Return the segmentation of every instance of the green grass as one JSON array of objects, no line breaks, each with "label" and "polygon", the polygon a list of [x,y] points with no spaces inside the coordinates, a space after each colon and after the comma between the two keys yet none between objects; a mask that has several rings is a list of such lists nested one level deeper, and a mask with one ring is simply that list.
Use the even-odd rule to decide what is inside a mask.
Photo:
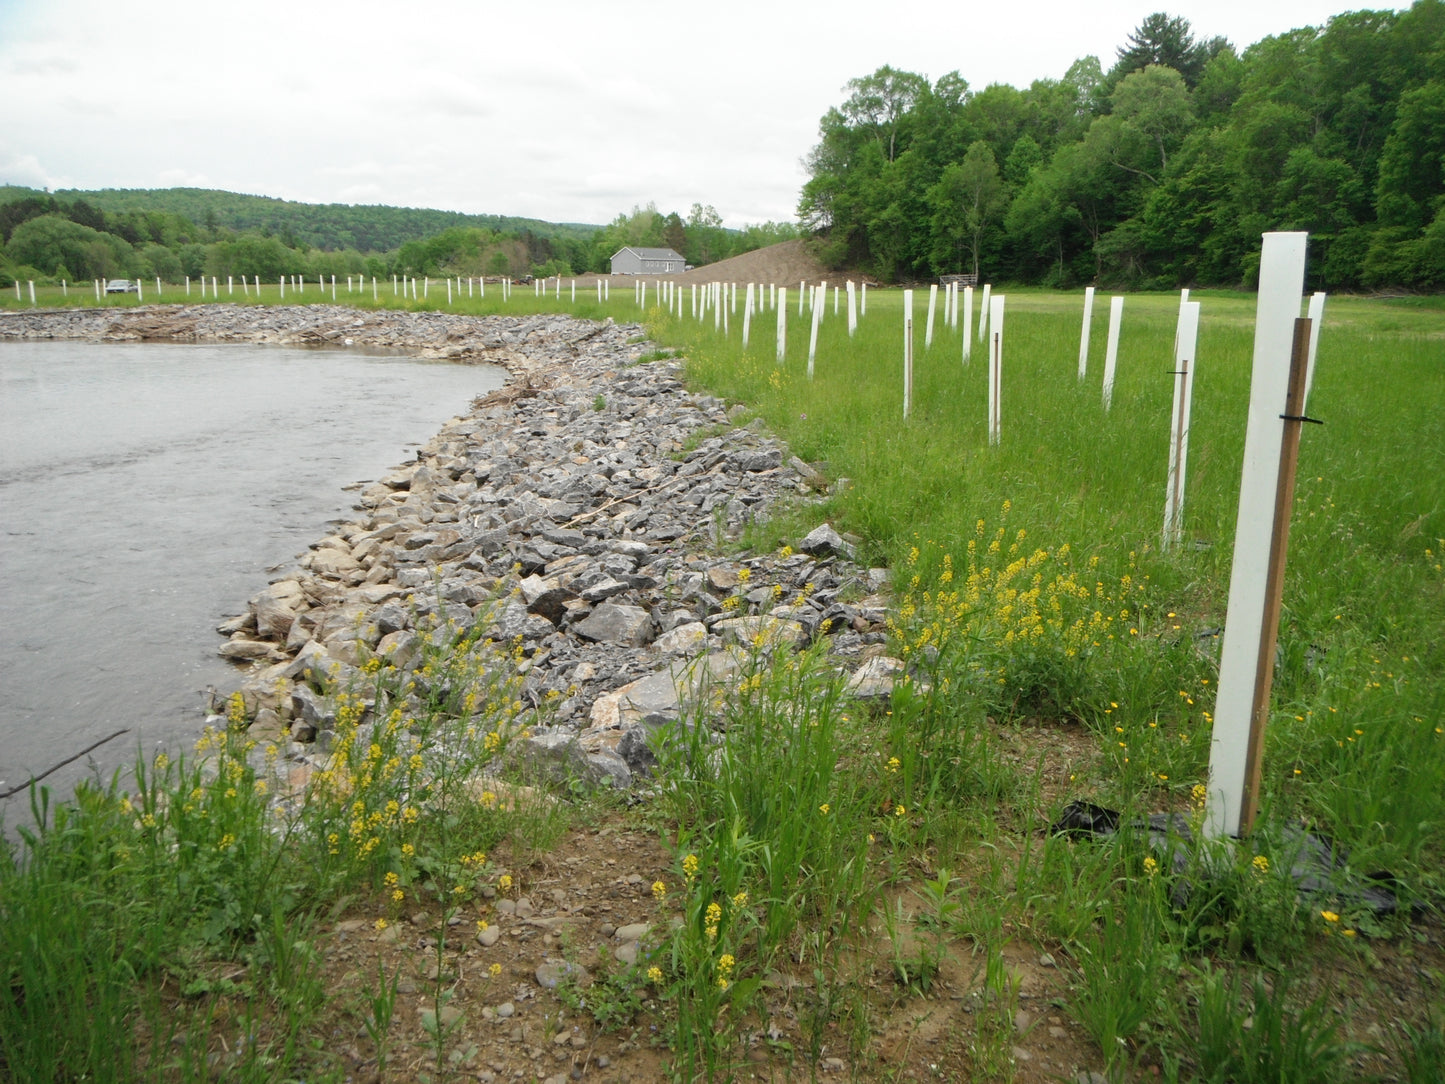
[{"label": "green grass", "polygon": [[[591,1010],[605,1027],[651,1012],[681,1080],[729,1078],[744,1064],[746,1038],[785,1001],[801,1032],[787,1068],[802,1077],[839,1052],[867,1079],[888,1078],[870,1059],[884,1019],[913,1005],[943,1012],[934,985],[948,974],[979,998],[950,1065],[973,1079],[1010,1079],[1019,985],[1006,960],[1011,940],[1054,955],[1071,982],[1062,1003],[1117,1078],[1158,1070],[1166,1079],[1347,1079],[1363,1051],[1409,1079],[1434,1079],[1442,1050],[1438,1014],[1399,1008],[1370,977],[1378,951],[1415,944],[1408,918],[1380,919],[1333,897],[1300,898],[1289,878],[1289,827],[1302,820],[1350,849],[1353,873],[1390,869],[1400,896],[1438,922],[1445,891],[1445,574],[1445,314],[1433,302],[1330,299],[1309,413],[1326,423],[1304,433],[1268,741],[1261,826],[1247,844],[1177,844],[1184,875],[1132,830],[1095,845],[1038,832],[1069,798],[1085,797],[1133,814],[1172,809],[1199,829],[1217,656],[1229,574],[1252,349],[1253,298],[1203,291],[1183,547],[1160,551],[1175,295],[1128,297],[1112,411],[1100,402],[1107,305],[1096,305],[1088,380],[1076,380],[1080,296],[1007,290],[1002,445],[986,443],[983,349],[964,366],[958,332],[941,327],[915,360],[914,416],[901,418],[901,294],[873,289],[855,339],[828,306],[813,380],[805,377],[808,326],[790,302],[788,364],[775,366],[772,314],[757,319],[746,351],[737,314],[724,338],[711,321],[640,311],[625,285],[604,305],[579,289],[577,315],[647,321],[652,357],[678,352],[694,387],[744,404],[840,485],[813,519],[790,509],[750,537],[771,546],[822,514],[863,539],[864,558],[893,569],[889,649],[912,667],[884,705],[849,702],[826,652],[754,649],[741,675],[711,703],[728,722],[721,740],[702,711],[659,750],[665,769],[644,817],[676,855],[674,875],[658,886],[659,916],[682,915],[666,942],[633,968],[610,967]],[[327,1079],[328,1007],[318,992],[306,929],[357,896],[445,898],[486,882],[470,848],[511,831],[546,849],[550,823],[509,820],[460,784],[510,725],[507,659],[442,640],[431,650],[435,680],[410,700],[383,668],[370,682],[378,720],[394,702],[411,723],[346,747],[346,780],[321,779],[281,832],[270,830],[239,729],[210,749],[210,765],[142,766],[139,795],[87,789],[0,858],[0,982],[24,995],[0,1001],[0,1063],[22,1078],[104,1077],[104,1055],[122,1050],[120,1078],[203,1079],[218,1005],[238,1006],[265,1042],[229,1068],[238,1080]],[[398,820],[411,792],[384,765],[409,757],[411,734],[449,736],[459,758],[425,763],[437,814],[410,828]],[[367,1041],[384,1057],[394,975],[375,974],[361,999]],[[504,304],[496,287],[453,309],[473,313],[556,311],[524,286]],[[456,1062],[440,985],[431,1008],[438,1079]],[[1388,1030],[1367,1052],[1348,1031],[1359,1013]],[[216,960],[246,959],[245,989],[233,990]],[[177,1017],[167,983],[190,990]],[[921,344],[926,292],[915,306]]]},{"label": "green grass", "polygon": [[[986,375],[976,341],[973,362],[963,365],[959,333],[937,327],[933,348],[915,357],[913,417],[901,418],[901,292],[874,290],[854,340],[828,307],[813,381],[804,374],[807,326],[791,312],[787,365],[775,367],[771,314],[758,321],[749,351],[741,348],[738,319],[725,343],[704,323],[654,316],[655,337],[686,352],[692,379],[759,412],[804,459],[826,461],[830,475],[852,481],[828,511],[864,539],[869,557],[919,576],[919,592],[937,588],[945,554],[961,565],[979,524],[1027,533],[1021,551],[1045,550],[1051,574],[1063,564],[1108,584],[1116,602],[1142,586],[1130,618],[1111,634],[1138,638],[1141,649],[1119,655],[1117,641],[1082,680],[1089,689],[1063,688],[1057,701],[1086,715],[1119,701],[1107,723],[1137,729],[1162,720],[1205,736],[1212,666],[1179,648],[1224,622],[1252,351],[1253,299],[1204,294],[1195,386],[1183,548],[1159,552],[1167,452],[1175,295],[1128,297],[1112,409],[1104,412],[1099,394],[1108,306],[1096,305],[1088,378],[1076,379],[1081,303],[1077,296],[1010,291],[1005,322],[1002,445],[990,448],[986,438]],[[1281,814],[1310,813],[1352,846],[1380,847],[1387,864],[1418,864],[1423,848],[1441,846],[1440,672],[1445,671],[1445,578],[1440,574],[1445,525],[1445,319],[1429,308],[1336,298],[1327,307],[1310,413],[1326,422],[1305,432],[1287,578],[1268,789]],[[1180,793],[1198,780],[1165,772]],[[915,299],[915,320],[921,325],[927,296]]]}]

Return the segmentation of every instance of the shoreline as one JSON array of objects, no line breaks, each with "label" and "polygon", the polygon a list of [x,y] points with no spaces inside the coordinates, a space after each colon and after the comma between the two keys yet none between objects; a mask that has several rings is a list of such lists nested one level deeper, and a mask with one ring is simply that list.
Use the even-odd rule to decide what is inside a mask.
[{"label": "shoreline", "polygon": [[[408,461],[360,491],[354,519],[314,542],[295,568],[283,571],[220,627],[219,654],[246,668],[237,675],[252,738],[282,747],[293,793],[329,760],[332,695],[355,679],[364,660],[379,655],[403,670],[419,664],[418,626],[443,618],[493,639],[520,643],[529,718],[546,703],[548,723],[523,742],[522,754],[544,774],[625,788],[651,767],[650,733],[682,716],[702,684],[732,678],[747,645],[772,638],[797,646],[823,634],[843,667],[854,668],[884,651],[884,574],[853,566],[850,546],[825,526],[794,543],[799,552],[727,558],[717,548],[780,502],[812,502],[827,482],[757,424],[737,425],[745,411],[685,390],[681,365],[639,338],[643,327],[552,315],[482,317],[316,305],[275,307],[210,304],[16,313],[0,315],[0,339],[241,343],[399,350],[418,357],[506,368],[509,381],[448,422]],[[882,658],[858,680],[889,682]]]}]

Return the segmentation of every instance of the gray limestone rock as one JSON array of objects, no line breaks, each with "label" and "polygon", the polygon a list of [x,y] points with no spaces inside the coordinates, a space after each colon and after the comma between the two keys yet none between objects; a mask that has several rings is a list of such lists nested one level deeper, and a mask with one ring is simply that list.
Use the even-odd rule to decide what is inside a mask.
[{"label": "gray limestone rock", "polygon": [[575,780],[587,780],[591,775],[591,767],[576,735],[558,730],[541,729],[534,732],[516,746],[523,763],[554,783],[565,784]]},{"label": "gray limestone rock", "polygon": [[812,531],[799,542],[796,548],[801,552],[820,558],[840,554],[851,557],[851,548],[829,524],[824,523]]},{"label": "gray limestone rock", "polygon": [[599,606],[584,620],[573,626],[573,631],[583,639],[631,647],[641,647],[651,639],[654,628],[651,615],[640,607],[608,601]]},{"label": "gray limestone rock", "polygon": [[905,665],[901,660],[886,656],[876,656],[865,661],[850,677],[845,687],[845,693],[861,700],[887,700],[891,695],[895,680],[905,672]]},{"label": "gray limestone rock", "polygon": [[243,639],[235,639],[223,643],[218,649],[218,654],[225,658],[235,661],[249,661],[268,657],[275,648],[274,644],[262,641]]},{"label": "gray limestone rock", "polygon": [[587,780],[599,786],[608,786],[620,790],[628,789],[632,782],[632,774],[630,766],[626,760],[617,753],[604,748],[585,754],[589,768]]},{"label": "gray limestone rock", "polygon": [[542,616],[554,625],[560,622],[565,611],[565,604],[575,594],[561,577],[532,575],[521,580],[519,586],[528,612]]},{"label": "gray limestone rock", "polygon": [[706,649],[707,643],[707,627],[700,622],[693,621],[680,625],[658,637],[654,644],[655,649],[666,654],[695,655]]}]

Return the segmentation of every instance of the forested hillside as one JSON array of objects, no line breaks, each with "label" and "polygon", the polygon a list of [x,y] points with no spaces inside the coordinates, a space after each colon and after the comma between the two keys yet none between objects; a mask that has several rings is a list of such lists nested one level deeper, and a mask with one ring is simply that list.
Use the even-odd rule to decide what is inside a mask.
[{"label": "forested hillside", "polygon": [[708,263],[799,235],[792,224],[766,223],[741,230],[726,229],[714,207],[694,204],[688,218],[658,212],[653,205],[622,214],[606,227],[546,223],[529,219],[377,206],[311,205],[199,189],[131,190],[50,193],[0,185],[0,286],[21,279],[81,281],[96,278],[125,277],[179,281],[184,277],[245,275],[272,282],[282,275],[463,275],[569,275],[608,270],[610,257],[624,245],[676,248],[695,264]]},{"label": "forested hillside", "polygon": [[1107,73],[1095,57],[1079,59],[1061,79],[1039,79],[1023,90],[997,84],[975,92],[956,71],[935,81],[887,67],[848,83],[848,99],[823,116],[798,214],[817,239],[824,262],[902,280],[977,269],[989,277],[1067,286],[1087,282],[1129,285],[1252,284],[1261,231],[1309,230],[1312,285],[1326,287],[1445,286],[1445,2],[1419,0],[1406,11],[1355,11],[1251,45],[1240,54],[1225,39],[1197,40],[1186,19],[1153,14],[1130,36]]},{"label": "forested hillside", "polygon": [[529,232],[545,237],[586,239],[597,227],[592,225],[560,224],[503,215],[475,214],[430,209],[377,205],[313,204],[209,189],[173,188],[154,190],[127,189],[59,190],[54,194],[65,201],[81,200],[107,213],[137,211],[173,213],[210,229],[222,228],[236,232],[254,232],[283,238],[288,244],[331,251],[354,249],[363,252],[385,252],[451,228],[472,228],[513,235]]},{"label": "forested hillside", "polygon": [[[0,283],[19,278],[74,281],[113,277],[140,277],[179,281],[184,277],[244,275],[272,281],[283,275],[345,275],[438,274],[443,270],[427,257],[439,247],[458,256],[448,271],[458,274],[564,273],[590,258],[590,238],[598,227],[559,225],[524,219],[400,208],[311,205],[189,189],[71,194],[0,186]],[[501,223],[496,229],[481,225],[446,224],[485,221]],[[280,208],[275,219],[264,219],[264,207]],[[199,221],[183,208],[203,207]],[[381,244],[383,240],[396,242],[388,248],[359,247]]]}]

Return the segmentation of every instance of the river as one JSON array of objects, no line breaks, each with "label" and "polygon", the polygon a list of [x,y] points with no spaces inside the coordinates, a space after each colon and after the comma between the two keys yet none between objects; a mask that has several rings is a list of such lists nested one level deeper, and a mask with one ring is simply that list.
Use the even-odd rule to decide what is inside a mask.
[{"label": "river", "polygon": [[[480,394],[502,385],[504,370],[337,350],[228,345],[0,342],[0,793],[118,729],[130,731],[44,781],[59,795],[68,795],[77,780],[95,771],[104,776],[159,747],[186,749],[202,726],[205,688],[234,683],[235,669],[216,656],[216,625],[352,511],[355,484],[384,474]],[[0,816],[8,823],[26,819],[24,792],[0,804]]]}]

